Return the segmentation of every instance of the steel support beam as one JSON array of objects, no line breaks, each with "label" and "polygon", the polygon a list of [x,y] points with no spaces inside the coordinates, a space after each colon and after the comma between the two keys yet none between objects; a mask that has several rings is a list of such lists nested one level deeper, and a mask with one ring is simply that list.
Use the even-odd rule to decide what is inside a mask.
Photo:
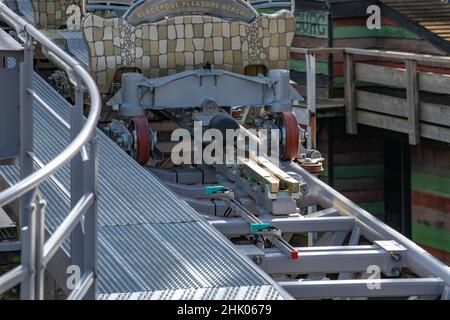
[{"label": "steel support beam", "polygon": [[302,176],[312,193],[316,194],[319,205],[325,208],[330,207],[335,207],[339,209],[342,215],[350,216],[355,218],[355,222],[361,229],[361,234],[369,240],[374,241],[374,240],[385,239],[395,240],[406,248],[408,252],[405,259],[406,266],[419,276],[424,277],[428,277],[433,276],[441,278],[448,285],[450,285],[450,268],[403,235],[381,222],[368,212],[359,207],[354,203],[315,177],[306,172],[303,168],[293,163],[284,163],[283,169],[292,171]]},{"label": "steel support beam", "polygon": [[383,273],[390,274],[394,265],[389,253],[382,249],[342,250],[302,250],[305,248],[296,248],[300,258],[296,260],[291,259],[285,254],[280,251],[276,252],[265,253],[265,256],[259,265],[267,274],[297,274],[320,273],[360,272],[366,272],[370,266],[378,266]]},{"label": "steel support beam", "polygon": [[[284,233],[297,233],[339,231],[351,231],[354,225],[354,219],[351,217],[339,217],[317,218],[293,217],[288,217],[284,218],[265,218],[261,219],[264,223],[268,223],[278,228]],[[231,219],[217,220],[213,220],[209,221],[211,225],[218,229],[222,233],[227,236],[236,236],[250,234],[249,224],[241,218],[229,218]]]},{"label": "steel support beam", "polygon": [[310,218],[316,218],[333,217],[340,216],[339,210],[335,208],[329,208],[327,209],[321,210],[319,211],[315,211],[310,213],[305,217]]},{"label": "steel support beam", "polygon": [[333,280],[311,281],[302,281],[304,280],[294,281],[280,282],[280,285],[288,291],[293,296],[298,299],[313,298],[374,297],[398,297],[421,296],[441,296],[444,287],[444,283],[441,279],[431,278],[413,279],[409,278],[407,279],[385,279],[351,280]]}]

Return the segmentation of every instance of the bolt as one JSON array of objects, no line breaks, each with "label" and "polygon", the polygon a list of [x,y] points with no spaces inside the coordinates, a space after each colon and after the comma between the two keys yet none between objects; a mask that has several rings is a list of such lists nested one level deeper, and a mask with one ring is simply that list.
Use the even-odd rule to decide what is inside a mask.
[{"label": "bolt", "polygon": [[391,270],[391,274],[396,277],[400,276],[401,275],[401,271],[400,268],[396,267],[393,267]]},{"label": "bolt", "polygon": [[253,259],[256,264],[259,265],[262,263],[262,257],[260,256],[255,256],[254,259]]},{"label": "bolt", "polygon": [[391,258],[395,261],[397,262],[401,260],[401,255],[397,253],[391,253]]}]

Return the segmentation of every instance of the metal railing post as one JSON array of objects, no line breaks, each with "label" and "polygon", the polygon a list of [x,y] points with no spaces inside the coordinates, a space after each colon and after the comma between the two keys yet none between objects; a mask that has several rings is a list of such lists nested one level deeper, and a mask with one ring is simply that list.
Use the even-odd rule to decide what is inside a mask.
[{"label": "metal railing post", "polygon": [[85,272],[89,272],[92,270],[94,274],[94,281],[91,287],[86,294],[85,299],[89,299],[92,300],[96,298],[97,288],[97,268],[98,260],[97,262],[98,242],[98,192],[97,184],[98,162],[98,139],[95,134],[94,134],[89,143],[90,158],[83,163],[85,164],[83,173],[84,177],[84,190],[86,194],[92,192],[94,195],[94,200],[91,206],[86,212],[84,222],[85,222],[84,245],[84,255],[83,259]]},{"label": "metal railing post", "polygon": [[310,149],[315,148],[316,140],[316,119],[315,117],[316,111],[316,60],[315,53],[306,53],[306,61],[307,83],[307,107],[310,112],[310,124],[308,127],[309,133],[309,138],[307,147]]},{"label": "metal railing post", "polygon": [[22,300],[31,300],[35,299],[35,260],[36,254],[35,250],[36,244],[35,240],[36,238],[36,203],[31,203],[27,206],[29,207],[27,219],[26,224],[22,226],[21,231],[21,265],[25,266],[28,270],[28,273],[25,278],[21,283],[20,290],[20,296]]},{"label": "metal railing post", "polygon": [[44,256],[45,230],[45,215],[46,201],[42,199],[39,191],[36,196],[35,207],[35,224],[36,222],[35,231],[35,252],[36,256],[35,261],[35,299],[43,300],[44,296],[44,272],[45,268],[44,261]]},{"label": "metal railing post", "polygon": [[[33,99],[31,93],[33,85],[33,38],[27,34],[26,41],[24,45],[24,58],[20,66],[20,179],[22,180],[33,173],[33,161],[31,156],[33,151]],[[34,228],[35,226],[32,205],[34,194],[34,189],[24,194],[20,199],[20,216],[19,220],[21,231],[20,238],[22,243],[21,250],[21,263],[27,265],[30,269],[30,274],[21,285],[21,299],[34,299]]]},{"label": "metal railing post", "polygon": [[[79,77],[77,76],[75,92],[75,104],[71,107],[70,114],[70,128],[71,140],[75,139],[82,127],[83,107],[83,86]],[[70,171],[71,175],[71,209],[75,206],[83,194],[83,161],[79,152],[71,161],[71,167]],[[82,223],[80,222],[71,234],[71,264],[78,266],[82,271],[83,265],[83,236]]]}]

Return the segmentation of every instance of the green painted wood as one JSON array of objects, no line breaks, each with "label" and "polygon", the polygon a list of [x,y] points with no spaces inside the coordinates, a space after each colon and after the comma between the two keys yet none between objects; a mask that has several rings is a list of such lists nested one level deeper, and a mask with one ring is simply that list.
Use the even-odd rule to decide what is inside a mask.
[{"label": "green painted wood", "polygon": [[305,11],[301,12],[295,12],[296,23],[296,27],[295,34],[298,35],[324,39],[328,38],[328,12],[312,11]]},{"label": "green painted wood", "polygon": [[381,202],[360,203],[358,203],[359,206],[370,213],[377,216],[377,215],[381,215],[385,213],[385,205],[384,201],[379,201]]},{"label": "green painted wood", "polygon": [[352,178],[365,177],[379,177],[384,176],[384,164],[375,164],[371,165],[364,165],[334,166],[334,177],[338,179]]},{"label": "green painted wood", "polygon": [[314,24],[328,26],[328,17],[329,13],[324,11],[296,11],[295,13],[296,23],[301,23]]},{"label": "green painted wood", "polygon": [[381,151],[360,151],[362,152],[340,153],[334,153],[334,165],[347,165],[350,163],[354,165],[365,165],[377,163],[384,163],[384,153]]},{"label": "green painted wood", "polygon": [[330,176],[329,175],[328,166],[324,165],[323,168],[323,172],[322,170],[321,176],[326,177]]},{"label": "green painted wood", "polygon": [[343,76],[336,76],[334,77],[333,77],[332,81],[332,85],[335,87],[344,87],[344,84],[345,80]]},{"label": "green painted wood", "polygon": [[404,39],[421,40],[421,38],[414,33],[408,30],[401,27],[386,26],[382,26],[381,29],[377,29],[371,30],[364,26],[336,26],[333,30],[333,39],[343,39],[366,38],[395,38]]},{"label": "green painted wood", "polygon": [[450,252],[450,232],[433,228],[433,227],[428,226],[414,222],[412,222],[412,240],[423,244],[427,246],[448,252]]},{"label": "green painted wood", "polygon": [[413,170],[411,175],[411,179],[412,189],[428,192],[435,192],[443,194],[450,195],[450,178],[440,177]]},{"label": "green painted wood", "polygon": [[[290,66],[291,70],[294,70],[300,72],[306,72],[306,61],[293,58],[291,58],[290,62]],[[317,61],[316,64],[316,74],[320,74],[328,76],[329,72],[328,67],[328,63],[324,62]]]},{"label": "green painted wood", "polygon": [[[424,160],[418,161],[413,161],[412,164],[412,170],[424,173],[435,176],[445,177],[450,178],[450,162],[442,163],[438,166],[434,163],[433,163],[431,159],[427,161],[427,160],[422,159]],[[438,118],[436,119],[444,118],[448,118],[442,121],[444,121],[448,119],[450,119],[450,116],[445,116],[445,114],[444,113],[440,113]],[[444,108],[448,108],[446,105]],[[421,120],[425,122],[427,121],[425,120]]]}]

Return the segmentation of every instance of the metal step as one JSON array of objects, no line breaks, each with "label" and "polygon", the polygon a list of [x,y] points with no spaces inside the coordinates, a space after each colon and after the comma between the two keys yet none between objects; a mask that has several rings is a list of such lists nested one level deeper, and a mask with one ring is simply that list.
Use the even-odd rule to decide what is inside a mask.
[{"label": "metal step", "polygon": [[6,212],[0,207],[0,241],[11,240],[12,240],[16,239],[17,235],[17,228],[16,224],[12,221]]}]

